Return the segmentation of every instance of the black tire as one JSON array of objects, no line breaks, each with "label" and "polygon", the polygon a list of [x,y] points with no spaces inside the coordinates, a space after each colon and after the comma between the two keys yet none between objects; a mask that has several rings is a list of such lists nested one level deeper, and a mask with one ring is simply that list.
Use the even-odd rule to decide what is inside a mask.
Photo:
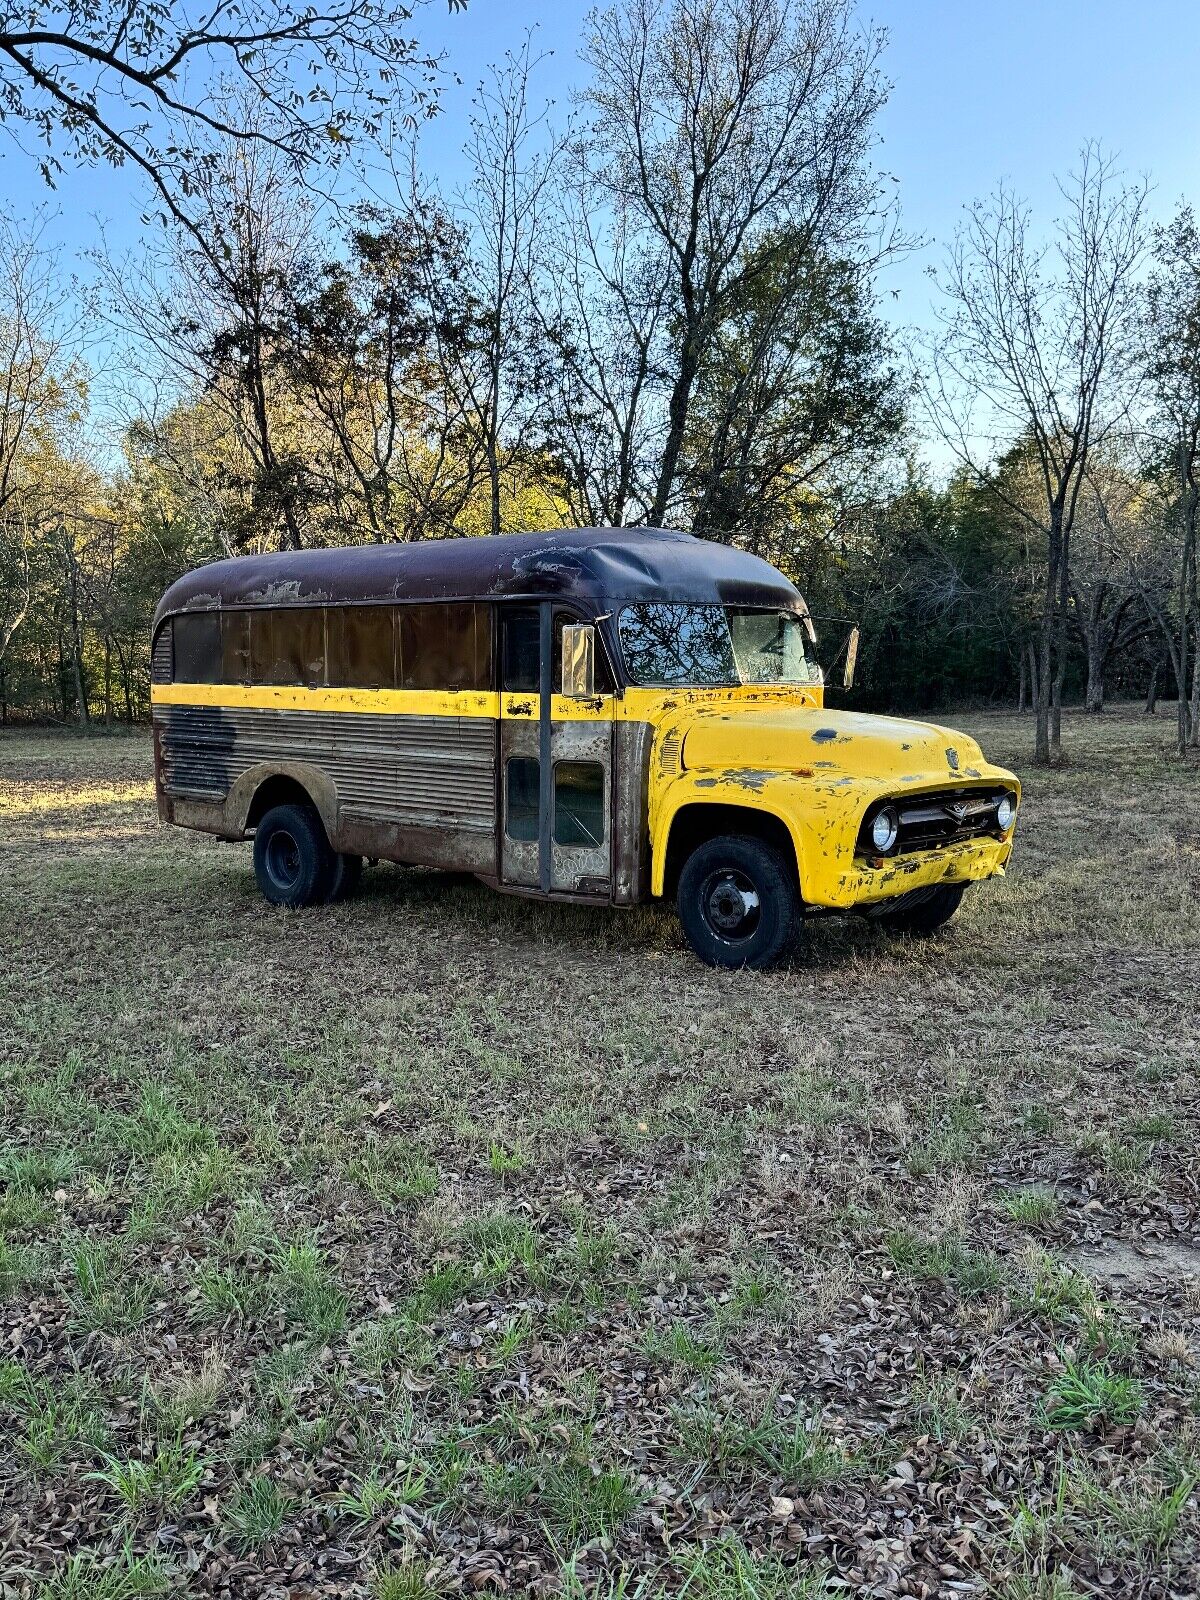
[{"label": "black tire", "polygon": [[871,920],[888,932],[927,936],[934,933],[950,920],[958,909],[966,890],[966,884],[950,884],[917,890],[898,898],[887,911],[871,912]]},{"label": "black tire", "polygon": [[333,903],[347,898],[353,895],[359,886],[363,869],[363,859],[360,855],[337,853],[334,858],[330,887],[326,896],[327,903]]},{"label": "black tire", "polygon": [[265,898],[273,904],[296,908],[322,903],[327,897],[333,877],[334,853],[329,845],[320,817],[310,805],[286,804],[270,809],[259,822],[254,838],[254,864],[258,885]]},{"label": "black tire", "polygon": [[767,968],[780,960],[794,940],[800,919],[801,905],[795,873],[777,850],[755,837],[721,836],[699,846],[685,862],[679,881],[677,905],[685,936],[694,953],[708,965],[726,968]]}]

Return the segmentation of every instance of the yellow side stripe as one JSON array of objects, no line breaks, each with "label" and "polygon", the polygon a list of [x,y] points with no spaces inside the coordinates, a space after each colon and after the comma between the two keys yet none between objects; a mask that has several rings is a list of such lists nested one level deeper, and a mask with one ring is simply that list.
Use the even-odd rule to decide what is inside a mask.
[{"label": "yellow side stripe", "polygon": [[392,690],[356,688],[311,688],[284,686],[172,683],[152,685],[151,704],[273,710],[289,710],[497,718],[500,696],[492,691]]},{"label": "yellow side stripe", "polygon": [[[498,718],[537,722],[541,706],[538,694],[486,691],[394,690],[354,688],[320,688],[172,683],[151,685],[151,704],[255,709]],[[716,705],[818,707],[821,698],[811,690],[798,689],[787,695],[775,690],[747,686],[720,690],[677,690],[630,687],[620,699],[607,695],[581,699],[554,694],[550,703],[553,722],[618,720],[657,723],[671,712]]]}]

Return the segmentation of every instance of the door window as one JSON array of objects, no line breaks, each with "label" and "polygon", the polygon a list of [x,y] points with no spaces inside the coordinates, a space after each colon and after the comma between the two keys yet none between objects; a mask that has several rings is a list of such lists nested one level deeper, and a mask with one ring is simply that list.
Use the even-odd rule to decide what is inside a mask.
[{"label": "door window", "polygon": [[536,841],[539,836],[540,763],[537,758],[520,756],[509,758],[506,765],[506,832],[511,839],[520,842]]},{"label": "door window", "polygon": [[504,617],[502,676],[502,691],[510,693],[538,693],[540,688],[540,619],[537,610],[531,608],[507,612]]},{"label": "door window", "polygon": [[599,762],[560,761],[554,766],[554,839],[557,844],[587,848],[602,845],[605,837],[604,794],[604,768]]}]

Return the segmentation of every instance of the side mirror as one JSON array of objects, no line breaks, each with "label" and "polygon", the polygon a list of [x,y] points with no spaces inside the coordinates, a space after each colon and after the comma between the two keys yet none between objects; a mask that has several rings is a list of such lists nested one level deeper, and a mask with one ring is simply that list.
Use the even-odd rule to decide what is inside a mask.
[{"label": "side mirror", "polygon": [[856,625],[851,630],[847,644],[846,658],[843,677],[843,687],[848,690],[853,687],[860,637],[860,628]]},{"label": "side mirror", "polygon": [[562,631],[561,694],[573,698],[587,698],[595,695],[595,627],[589,624],[566,624]]}]

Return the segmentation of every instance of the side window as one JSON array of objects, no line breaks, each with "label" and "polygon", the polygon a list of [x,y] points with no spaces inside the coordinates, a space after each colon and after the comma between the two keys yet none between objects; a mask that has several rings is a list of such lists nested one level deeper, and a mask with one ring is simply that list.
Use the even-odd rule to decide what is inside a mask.
[{"label": "side window", "polygon": [[501,689],[509,693],[538,693],[540,684],[539,670],[540,654],[540,623],[538,611],[533,608],[503,611],[503,640],[501,672]]},{"label": "side window", "polygon": [[316,686],[324,682],[324,618],[321,608],[278,609],[249,612],[251,681],[258,684]]},{"label": "side window", "polygon": [[604,769],[600,763],[561,761],[554,766],[554,841],[565,846],[589,847],[603,844],[605,836]]},{"label": "side window", "polygon": [[395,609],[389,606],[360,605],[327,608],[327,643],[328,681],[331,686],[393,689],[397,685]]},{"label": "side window", "polygon": [[215,611],[177,616],[173,619],[173,641],[174,681],[186,683],[215,684],[221,680],[221,614]]},{"label": "side window", "polygon": [[540,762],[534,757],[509,757],[506,766],[506,779],[505,830],[509,838],[521,842],[536,841],[539,836],[539,806]]},{"label": "side window", "polygon": [[221,681],[228,684],[247,684],[251,683],[250,666],[250,613],[246,611],[225,611],[221,617]]},{"label": "side window", "polygon": [[476,689],[490,687],[490,616],[487,608],[469,603],[415,603],[397,608],[399,672],[399,686],[408,689]]}]

